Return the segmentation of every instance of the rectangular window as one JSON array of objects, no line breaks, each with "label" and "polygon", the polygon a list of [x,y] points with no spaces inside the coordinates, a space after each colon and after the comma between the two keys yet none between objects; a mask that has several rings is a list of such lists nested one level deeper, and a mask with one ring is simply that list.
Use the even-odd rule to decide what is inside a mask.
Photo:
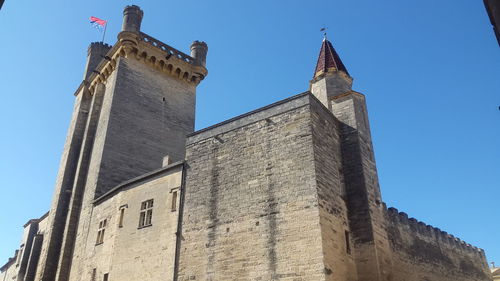
[{"label": "rectangular window", "polygon": [[351,254],[351,250],[350,239],[349,235],[350,236],[348,231],[345,231],[345,235],[346,249],[347,254]]},{"label": "rectangular window", "polygon": [[119,216],[119,220],[118,227],[121,227],[119,228],[123,227],[123,223],[125,208],[123,207],[121,208],[120,208],[119,212],[120,212]]},{"label": "rectangular window", "polygon": [[95,267],[92,271],[91,281],[96,281],[96,269]]},{"label": "rectangular window", "polygon": [[176,211],[177,207],[177,191],[174,191],[172,194],[172,198],[171,211]]},{"label": "rectangular window", "polygon": [[96,244],[96,245],[101,244],[104,242],[104,238],[105,230],[107,223],[107,219],[103,219],[105,220],[100,221],[97,235]]},{"label": "rectangular window", "polygon": [[108,281],[108,279],[109,273],[105,273],[107,274],[104,274],[103,279],[103,281]]},{"label": "rectangular window", "polygon": [[141,209],[139,223],[139,228],[150,226],[152,225],[153,204],[153,199],[151,199],[141,203]]}]

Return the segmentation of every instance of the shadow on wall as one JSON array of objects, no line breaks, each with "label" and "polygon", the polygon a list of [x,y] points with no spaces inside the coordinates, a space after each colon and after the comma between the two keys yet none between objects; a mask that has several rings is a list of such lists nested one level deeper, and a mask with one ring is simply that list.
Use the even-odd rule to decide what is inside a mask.
[{"label": "shadow on wall", "polygon": [[394,208],[388,208],[386,212],[388,225],[388,236],[395,260],[401,256],[406,258],[398,260],[415,260],[418,271],[418,264],[427,264],[439,268],[445,268],[447,272],[452,272],[458,276],[475,278],[469,280],[491,280],[488,272],[485,254],[483,250],[473,246],[437,228],[428,225],[413,218],[408,218],[407,214],[399,211]]}]

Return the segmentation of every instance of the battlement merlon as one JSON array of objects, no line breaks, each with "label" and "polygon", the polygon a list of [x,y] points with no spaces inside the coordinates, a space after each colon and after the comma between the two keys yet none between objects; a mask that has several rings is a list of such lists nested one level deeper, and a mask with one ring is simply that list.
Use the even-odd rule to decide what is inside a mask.
[{"label": "battlement merlon", "polygon": [[416,235],[421,235],[440,243],[443,243],[455,248],[460,249],[476,254],[485,255],[484,250],[467,243],[460,239],[440,229],[426,224],[414,218],[409,218],[407,214],[402,212],[395,208],[391,207],[386,209],[386,211],[391,223],[402,225],[406,225]]},{"label": "battlement merlon", "polygon": [[206,76],[208,72],[205,66],[208,48],[206,42],[194,41],[190,47],[192,56],[186,54],[140,31],[140,25],[143,13],[137,6],[127,6],[124,11],[122,30],[118,35],[118,42],[110,49],[97,66],[88,76],[76,92],[75,95],[79,93],[82,86],[87,86],[91,94],[97,84],[104,82],[116,67],[117,61],[120,57],[135,59],[142,62],[147,65],[158,70],[166,75],[172,76],[187,83],[191,83],[198,85]]}]

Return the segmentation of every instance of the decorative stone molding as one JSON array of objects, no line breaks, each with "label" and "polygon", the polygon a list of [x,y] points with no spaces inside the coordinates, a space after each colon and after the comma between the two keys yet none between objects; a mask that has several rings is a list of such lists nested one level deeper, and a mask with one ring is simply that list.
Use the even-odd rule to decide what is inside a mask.
[{"label": "decorative stone molding", "polygon": [[333,75],[338,75],[351,83],[352,83],[353,79],[353,78],[344,72],[345,71],[334,69],[336,68],[328,68],[326,72],[324,71],[318,71],[310,82],[310,83],[314,83],[328,76]]},{"label": "decorative stone molding", "polygon": [[96,70],[89,78],[89,89],[92,94],[98,82],[103,84],[115,69],[119,58],[122,57],[139,61],[150,67],[155,69],[166,75],[173,77],[190,84],[198,85],[205,77],[208,73],[207,69],[195,59],[188,55],[142,32],[138,32],[122,31],[118,36],[118,41],[108,53],[99,65]]},{"label": "decorative stone molding", "polygon": [[333,96],[329,99],[332,100],[337,100],[350,95],[355,95],[360,97],[364,99],[365,99],[365,96],[362,94],[358,92],[351,90],[337,96]]}]

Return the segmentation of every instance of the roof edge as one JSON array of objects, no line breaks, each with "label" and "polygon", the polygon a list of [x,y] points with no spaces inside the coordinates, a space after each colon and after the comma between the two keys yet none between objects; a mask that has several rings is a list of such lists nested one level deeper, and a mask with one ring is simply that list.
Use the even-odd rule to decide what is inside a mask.
[{"label": "roof edge", "polygon": [[122,183],[113,188],[99,197],[95,199],[94,198],[93,204],[96,205],[100,203],[110,197],[116,193],[120,192],[121,190],[122,189],[131,185],[149,179],[162,173],[177,167],[180,166],[184,165],[185,161],[181,160],[173,163],[169,165],[153,171],[147,173],[137,177],[133,178]]},{"label": "roof edge", "polygon": [[49,211],[48,211],[40,217],[35,219],[31,219],[26,222],[23,226],[24,228],[30,224],[33,223],[37,223],[41,221],[47,217],[49,213]]},{"label": "roof edge", "polygon": [[268,109],[285,103],[295,99],[297,99],[312,93],[310,91],[306,91],[284,99],[273,103],[268,105],[245,113],[226,120],[215,124],[210,126],[196,131],[187,135],[188,138],[199,134],[221,126],[235,121],[237,120],[248,116]]}]

